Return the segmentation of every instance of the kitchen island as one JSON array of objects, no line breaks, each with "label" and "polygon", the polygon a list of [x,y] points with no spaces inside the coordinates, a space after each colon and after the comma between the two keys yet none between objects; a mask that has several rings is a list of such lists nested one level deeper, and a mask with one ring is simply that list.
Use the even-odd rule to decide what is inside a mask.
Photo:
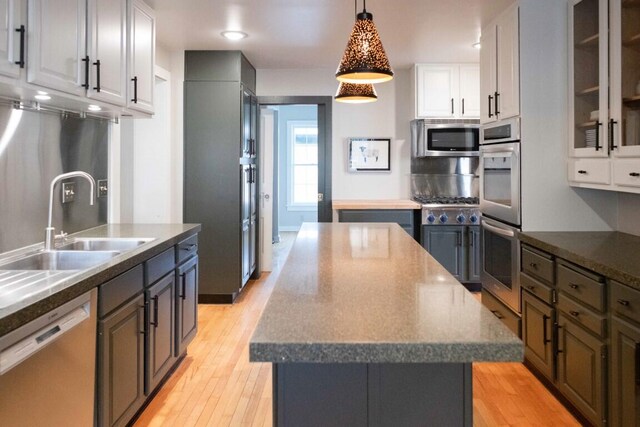
[{"label": "kitchen island", "polygon": [[250,361],[273,363],[274,399],[274,426],[313,425],[385,426],[395,425],[472,425],[472,388],[471,363],[478,361],[522,361],[523,343],[485,308],[452,276],[396,224],[332,223],[328,224],[303,224],[250,343]]}]

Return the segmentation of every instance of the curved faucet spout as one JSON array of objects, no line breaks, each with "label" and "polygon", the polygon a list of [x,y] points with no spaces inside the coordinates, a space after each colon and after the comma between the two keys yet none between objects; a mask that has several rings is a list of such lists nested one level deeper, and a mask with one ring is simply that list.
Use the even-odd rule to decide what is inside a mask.
[{"label": "curved faucet spout", "polygon": [[95,190],[96,184],[94,178],[89,174],[83,171],[74,171],[72,172],[64,173],[57,176],[51,181],[48,214],[48,223],[45,232],[45,250],[50,250],[53,248],[55,239],[55,230],[52,224],[54,190],[57,183],[68,178],[81,177],[89,181],[90,185],[90,205],[94,205],[95,197]]}]

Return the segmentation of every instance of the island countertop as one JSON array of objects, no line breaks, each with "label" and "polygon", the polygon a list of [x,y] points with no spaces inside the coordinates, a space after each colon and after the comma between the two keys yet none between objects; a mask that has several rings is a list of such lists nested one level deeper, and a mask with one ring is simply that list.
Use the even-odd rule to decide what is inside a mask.
[{"label": "island countertop", "polygon": [[457,280],[396,224],[305,223],[301,229],[280,275],[250,343],[250,360],[257,362],[292,363],[468,363],[478,361],[521,361],[523,357],[523,343],[470,293]]}]

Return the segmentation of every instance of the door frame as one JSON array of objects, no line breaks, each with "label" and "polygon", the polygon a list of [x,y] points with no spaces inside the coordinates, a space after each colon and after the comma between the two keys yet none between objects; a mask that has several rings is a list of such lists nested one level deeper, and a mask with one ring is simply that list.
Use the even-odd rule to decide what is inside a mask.
[{"label": "door frame", "polygon": [[[323,201],[318,201],[318,222],[333,222],[332,199],[332,107],[333,98],[330,96],[258,96],[258,111],[265,106],[292,105],[317,105],[318,125],[318,193],[324,194]],[[256,137],[260,138],[260,131]]]}]

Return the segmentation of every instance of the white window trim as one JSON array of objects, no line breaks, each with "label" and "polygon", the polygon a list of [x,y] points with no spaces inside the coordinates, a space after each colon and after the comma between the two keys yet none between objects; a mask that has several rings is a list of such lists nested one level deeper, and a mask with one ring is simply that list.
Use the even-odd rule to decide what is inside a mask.
[{"label": "white window trim", "polygon": [[317,203],[293,203],[293,178],[292,173],[294,164],[293,163],[293,144],[294,146],[293,129],[296,127],[304,127],[317,126],[317,122],[310,120],[291,120],[287,122],[287,197],[286,210],[294,212],[313,211],[317,211],[318,207]]}]

